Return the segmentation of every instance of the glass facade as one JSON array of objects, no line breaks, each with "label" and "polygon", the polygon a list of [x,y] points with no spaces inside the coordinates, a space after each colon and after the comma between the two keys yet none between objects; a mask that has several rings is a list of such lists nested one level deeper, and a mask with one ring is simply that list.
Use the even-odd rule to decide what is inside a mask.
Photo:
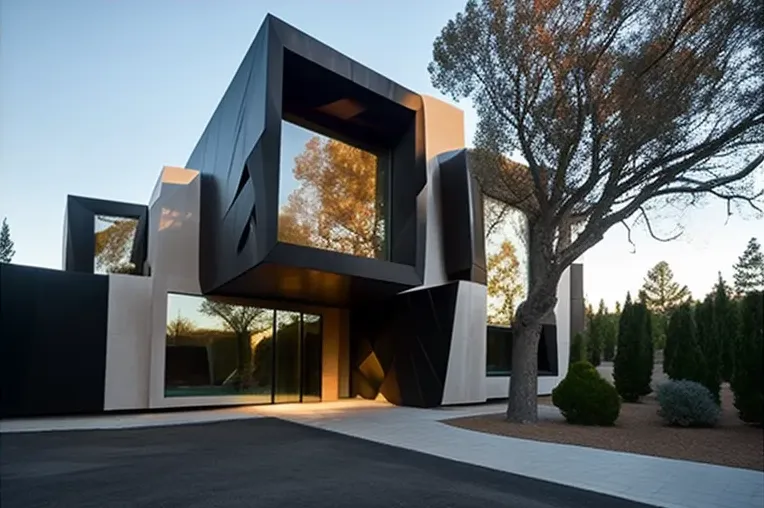
[{"label": "glass facade", "polygon": [[278,239],[282,242],[328,250],[369,258],[388,259],[388,251],[386,210],[389,185],[388,157],[381,157],[357,147],[312,131],[283,120],[280,162]]},{"label": "glass facade", "polygon": [[168,294],[165,372],[165,397],[246,395],[260,403],[283,402],[318,401],[321,397],[321,317],[317,315],[220,302],[198,296]]},{"label": "glass facade", "polygon": [[96,215],[94,231],[94,273],[100,274],[117,273],[135,273],[136,268],[131,262],[131,256],[138,225],[138,220],[133,218],[116,217]]},{"label": "glass facade", "polygon": [[488,324],[506,326],[511,325],[517,307],[526,298],[528,283],[528,220],[522,212],[490,197],[484,195],[484,219],[488,298]]}]

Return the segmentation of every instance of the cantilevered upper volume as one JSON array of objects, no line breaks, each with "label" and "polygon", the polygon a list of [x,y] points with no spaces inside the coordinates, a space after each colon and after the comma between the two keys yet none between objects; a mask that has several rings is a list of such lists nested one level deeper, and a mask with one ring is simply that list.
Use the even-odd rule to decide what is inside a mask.
[{"label": "cantilevered upper volume", "polygon": [[200,283],[205,294],[288,299],[335,305],[387,296],[423,283],[425,233],[424,198],[420,195],[426,183],[423,98],[270,15],[265,20],[185,167],[202,173],[200,241]]}]

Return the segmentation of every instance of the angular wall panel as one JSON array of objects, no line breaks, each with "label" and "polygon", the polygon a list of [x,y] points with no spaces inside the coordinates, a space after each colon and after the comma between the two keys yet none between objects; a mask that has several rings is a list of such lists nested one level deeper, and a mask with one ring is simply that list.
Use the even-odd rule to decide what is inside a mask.
[{"label": "angular wall panel", "polygon": [[391,299],[369,307],[352,309],[350,317],[351,339],[352,395],[359,395],[365,398],[375,398],[379,393],[393,404],[420,407],[434,407],[442,404],[448,369],[459,283],[448,284],[410,291],[398,295]]},{"label": "angular wall panel", "polygon": [[487,276],[482,196],[478,184],[470,172],[468,166],[467,150],[458,150],[439,155],[441,198],[448,206],[443,206],[441,212],[443,228],[443,247],[446,272],[449,280],[463,280],[486,284]]}]

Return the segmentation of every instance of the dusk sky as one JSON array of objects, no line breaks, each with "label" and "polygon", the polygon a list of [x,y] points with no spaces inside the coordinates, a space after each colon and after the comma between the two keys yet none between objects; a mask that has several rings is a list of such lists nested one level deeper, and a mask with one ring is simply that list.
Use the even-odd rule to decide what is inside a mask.
[{"label": "dusk sky", "polygon": [[[426,67],[431,58],[432,43],[444,24],[463,7],[464,0],[413,1],[203,0],[4,0],[0,5],[0,219],[7,216],[16,250],[15,263],[60,268],[64,209],[67,194],[146,204],[162,165],[183,166],[265,17],[269,12],[371,68],[413,90],[450,101],[432,88]],[[585,255],[585,291],[589,300],[621,301],[628,289],[635,293],[649,267],[666,259],[680,282],[689,286],[696,298],[706,294],[720,271],[729,279],[733,265],[751,236],[764,237],[764,220],[748,212],[727,218],[724,202],[713,201],[707,206],[680,214],[666,209],[659,228],[668,233],[679,222],[686,233],[674,243],[657,243],[640,227],[632,234],[637,250],[633,254],[624,227],[613,228],[599,245]],[[458,104],[466,111],[467,141],[471,144],[476,118],[470,102]]]}]

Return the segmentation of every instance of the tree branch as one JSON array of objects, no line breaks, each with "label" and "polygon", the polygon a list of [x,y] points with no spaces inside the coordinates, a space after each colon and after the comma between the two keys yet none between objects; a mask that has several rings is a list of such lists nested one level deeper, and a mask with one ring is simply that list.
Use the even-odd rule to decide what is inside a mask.
[{"label": "tree branch", "polygon": [[682,235],[681,231],[675,235],[671,237],[667,238],[660,238],[655,234],[651,224],[648,216],[643,206],[638,207],[644,220],[646,224],[647,229],[652,238],[660,242],[669,242],[674,240],[678,238]]}]

